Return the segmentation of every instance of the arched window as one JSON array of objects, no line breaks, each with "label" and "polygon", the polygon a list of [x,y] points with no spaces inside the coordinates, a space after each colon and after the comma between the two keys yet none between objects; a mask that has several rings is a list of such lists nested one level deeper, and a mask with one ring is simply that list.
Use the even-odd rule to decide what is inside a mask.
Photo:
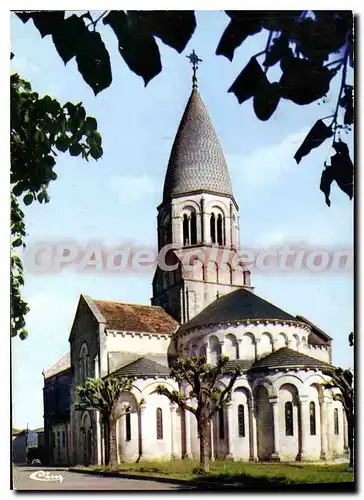
[{"label": "arched window", "polygon": [[339,435],[339,417],[338,410],[336,407],[334,410],[334,433],[335,435]]},{"label": "arched window", "polygon": [[193,213],[192,212],[190,221],[191,225],[191,243],[192,245],[197,243],[197,226],[196,217],[196,213]]},{"label": "arched window", "polygon": [[238,404],[238,436],[241,437],[245,437],[245,422],[244,405],[240,404],[239,406]]},{"label": "arched window", "polygon": [[187,214],[184,214],[183,219],[183,245],[189,245],[190,243],[189,223],[189,222]]},{"label": "arched window", "polygon": [[217,242],[219,245],[223,245],[223,222],[221,214],[218,214],[217,221]]},{"label": "arched window", "polygon": [[157,408],[156,411],[156,426],[157,436],[157,440],[162,440],[163,438],[163,417],[162,410],[161,408]]},{"label": "arched window", "polygon": [[220,440],[223,440],[225,435],[224,428],[224,412],[223,408],[220,408],[219,413],[219,436]]},{"label": "arched window", "polygon": [[227,334],[225,338],[225,353],[228,357],[229,355],[230,360],[234,360],[238,359],[238,344],[235,335],[231,334]]},{"label": "arched window", "polygon": [[214,336],[211,336],[209,341],[210,351],[210,362],[213,364],[217,364],[219,357],[221,353],[221,347],[219,343],[218,338]]},{"label": "arched window", "polygon": [[293,436],[293,407],[292,402],[286,402],[285,405],[285,432],[286,436]]},{"label": "arched window", "polygon": [[312,400],[310,403],[309,409],[310,419],[310,435],[316,435],[316,413],[315,404]]},{"label": "arched window", "polygon": [[126,441],[130,441],[131,439],[131,411],[130,407],[126,409],[125,418],[125,439]]},{"label": "arched window", "polygon": [[215,219],[215,215],[216,214],[212,213],[210,219],[210,231],[211,241],[212,243],[216,243],[216,236]]},{"label": "arched window", "polygon": [[85,383],[86,379],[89,375],[89,357],[88,348],[86,343],[83,343],[81,349],[80,348],[79,365],[79,374],[80,384],[82,385]]}]

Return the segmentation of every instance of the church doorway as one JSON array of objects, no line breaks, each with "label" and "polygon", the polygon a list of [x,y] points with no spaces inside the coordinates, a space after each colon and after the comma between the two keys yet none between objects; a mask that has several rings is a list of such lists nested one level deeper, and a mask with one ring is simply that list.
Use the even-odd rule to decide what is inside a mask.
[{"label": "church doorway", "polygon": [[91,464],[92,456],[92,426],[90,416],[88,412],[85,412],[82,418],[81,433],[81,449],[83,452],[83,463],[86,467]]}]

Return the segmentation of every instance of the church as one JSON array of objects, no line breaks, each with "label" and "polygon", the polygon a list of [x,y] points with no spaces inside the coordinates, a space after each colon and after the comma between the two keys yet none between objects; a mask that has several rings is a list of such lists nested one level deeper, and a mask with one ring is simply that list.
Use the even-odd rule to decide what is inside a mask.
[{"label": "church", "polygon": [[[239,256],[239,211],[222,148],[198,89],[194,66],[192,90],[175,137],[166,172],[162,201],[157,208],[157,238],[159,251],[167,247],[168,268],[157,266],[152,284],[153,294],[150,306],[96,299],[81,294],[69,338],[70,352],[44,373],[44,416],[45,438],[49,462],[55,464],[105,464],[105,438],[98,412],[76,412],[73,407],[74,389],[89,377],[131,377],[133,390],[121,397],[120,405],[129,408],[118,421],[117,434],[118,460],[199,458],[199,443],[195,416],[178,408],[155,391],[160,383],[171,389],[178,389],[178,385],[170,376],[170,365],[179,356],[206,355],[208,363],[214,364],[222,353],[228,355],[230,366],[238,365],[242,371],[234,386],[230,404],[213,417],[209,439],[210,458],[252,461],[322,461],[345,457],[348,452],[346,417],[342,406],[323,385],[327,378],[321,371],[332,363],[332,338],[304,317],[290,314],[257,295],[252,285],[250,272]],[[68,409],[63,407],[62,419],[57,417],[57,389],[62,380],[68,382]],[[229,256],[221,263],[220,253]]]}]

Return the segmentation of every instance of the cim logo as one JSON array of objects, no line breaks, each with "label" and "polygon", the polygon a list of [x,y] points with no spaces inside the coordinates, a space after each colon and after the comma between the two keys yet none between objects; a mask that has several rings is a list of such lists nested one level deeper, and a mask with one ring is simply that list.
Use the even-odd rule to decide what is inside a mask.
[{"label": "cim logo", "polygon": [[29,478],[35,480],[49,482],[54,482],[59,481],[61,484],[63,480],[63,475],[54,475],[50,474],[46,471],[38,470],[40,471],[36,471],[31,474],[30,474]]}]

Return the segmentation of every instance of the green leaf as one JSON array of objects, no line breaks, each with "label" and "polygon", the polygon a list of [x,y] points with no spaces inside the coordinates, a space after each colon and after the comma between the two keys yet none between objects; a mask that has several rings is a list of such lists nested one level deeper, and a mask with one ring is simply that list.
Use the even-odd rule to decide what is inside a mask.
[{"label": "green leaf", "polygon": [[297,151],[294,156],[294,158],[298,165],[302,158],[311,152],[311,150],[318,147],[328,138],[333,136],[333,132],[331,128],[325,125],[325,124],[322,120],[318,120],[314,125],[310,131],[305,138],[302,144]]},{"label": "green leaf", "polygon": [[91,148],[90,153],[92,157],[96,160],[97,160],[103,155],[103,151],[102,147],[96,147],[98,146]]},{"label": "green leaf", "polygon": [[22,240],[23,239],[20,238],[16,239],[16,240],[12,242],[12,246],[14,247],[18,247],[22,245]]},{"label": "green leaf", "polygon": [[74,57],[79,49],[80,45],[83,45],[83,38],[88,30],[83,20],[75,14],[63,20],[59,25],[59,28],[52,34],[52,38],[58,53],[64,62],[65,64]]},{"label": "green leaf", "polygon": [[72,156],[79,156],[77,155],[81,154],[83,148],[81,147],[83,146],[77,143],[72,145],[69,147],[69,151],[71,155]]},{"label": "green leaf", "polygon": [[269,84],[269,82],[263,70],[260,65],[257,61],[255,57],[252,57],[249,62],[241,72],[236,79],[232,85],[227,92],[233,92],[237,98],[239,103],[240,104],[246,100],[254,96],[262,86]]},{"label": "green leaf", "polygon": [[76,57],[78,68],[85,81],[93,90],[96,95],[110,85],[112,81],[111,67],[109,54],[99,33],[87,30],[83,35],[82,44],[78,47]]},{"label": "green leaf", "polygon": [[89,133],[97,130],[97,122],[95,118],[91,117],[87,117],[84,124],[84,129],[87,134],[89,134]]},{"label": "green leaf", "polygon": [[302,105],[309,104],[326,95],[329,90],[331,78],[334,76],[334,71],[330,71],[327,67],[321,66],[305,59],[295,58],[286,62],[280,81],[282,97],[290,100],[297,104]]},{"label": "green leaf", "polygon": [[65,11],[59,10],[53,10],[55,11],[50,11],[34,12],[32,15],[32,19],[36,27],[41,34],[42,38],[49,34],[51,35],[61,28],[64,20]]},{"label": "green leaf", "polygon": [[131,12],[127,14],[122,11],[110,11],[108,15],[103,19],[103,23],[110,25],[117,37],[119,42],[119,51],[129,68],[135,73],[142,77],[146,86],[152,78],[159,74],[162,68],[158,46],[152,34],[145,31],[142,26],[135,13]]},{"label": "green leaf", "polygon": [[62,135],[57,139],[55,144],[58,150],[62,152],[68,151],[67,150],[69,146],[69,140],[67,136],[66,135]]},{"label": "green leaf", "polygon": [[138,11],[141,17],[146,29],[153,35],[161,39],[163,43],[173,48],[180,53],[185,49],[195,30],[196,26],[195,11],[155,11]]},{"label": "green leaf", "polygon": [[223,55],[232,61],[234,56],[235,51],[248,36],[255,34],[261,31],[262,27],[260,14],[256,12],[245,11],[243,16],[238,18],[232,18],[225,30],[220,40],[216,51],[216,55]]},{"label": "green leaf", "polygon": [[269,83],[260,87],[258,91],[254,96],[253,103],[254,110],[257,117],[261,120],[265,121],[269,119],[277,108],[280,98],[280,88],[279,83],[275,82],[273,83]]},{"label": "green leaf", "polygon": [[28,206],[29,205],[33,202],[34,198],[33,194],[32,194],[28,193],[30,194],[25,195],[23,199],[24,204]]}]

